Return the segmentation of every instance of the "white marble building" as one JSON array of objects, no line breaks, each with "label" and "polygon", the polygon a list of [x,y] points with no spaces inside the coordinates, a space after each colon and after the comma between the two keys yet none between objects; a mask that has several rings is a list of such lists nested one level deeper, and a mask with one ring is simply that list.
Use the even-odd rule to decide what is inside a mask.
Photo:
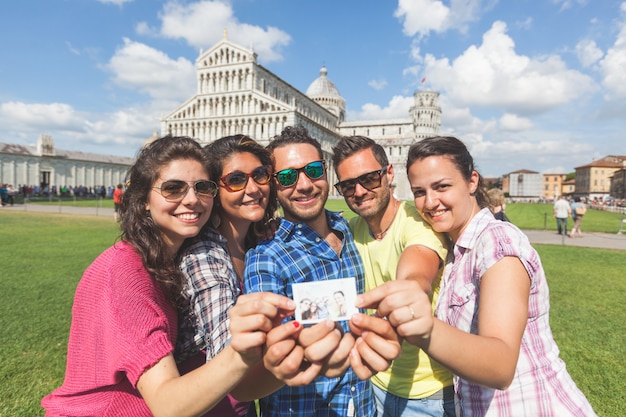
[{"label": "white marble building", "polygon": [[201,52],[196,61],[197,77],[197,93],[161,120],[161,135],[171,134],[193,137],[204,145],[224,136],[245,133],[265,145],[286,126],[301,125],[307,128],[313,137],[319,140],[326,155],[330,183],[334,184],[337,180],[330,160],[331,149],[341,135],[362,135],[374,139],[384,147],[396,171],[396,195],[403,199],[411,199],[410,191],[406,177],[406,159],[409,146],[418,140],[439,134],[441,122],[441,109],[438,103],[439,92],[418,90],[414,95],[414,104],[407,112],[407,119],[364,121],[345,121],[345,101],[333,83],[328,79],[326,67],[322,68],[319,77],[313,81],[304,94],[259,64],[254,51],[235,44],[225,38],[206,52]]},{"label": "white marble building", "polygon": [[84,186],[88,188],[98,186],[108,187],[123,183],[128,169],[134,163],[134,158],[103,155],[56,149],[52,137],[47,135],[41,135],[37,142],[37,146],[29,146],[13,144],[0,143],[0,183],[11,184],[16,188],[20,186],[37,186],[42,188],[55,186],[59,188],[63,186],[72,187]]}]

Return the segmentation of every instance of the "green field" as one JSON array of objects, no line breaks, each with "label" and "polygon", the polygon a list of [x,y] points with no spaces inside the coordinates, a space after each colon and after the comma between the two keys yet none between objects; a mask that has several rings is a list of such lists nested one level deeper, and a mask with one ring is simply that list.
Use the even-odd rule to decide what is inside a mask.
[{"label": "green field", "polygon": [[[556,231],[556,222],[552,215],[552,204],[541,204],[517,203],[506,205],[506,213],[510,220],[521,229],[545,230]],[[582,221],[582,231],[611,233],[615,233],[619,230],[621,221],[626,215],[597,210],[588,210]],[[344,211],[344,215],[349,218],[355,215],[352,211],[347,208],[343,199],[341,200],[329,200],[327,206],[329,209],[337,211]],[[574,224],[570,218],[569,227]]]},{"label": "green field", "polygon": [[[15,417],[44,415],[39,403],[41,398],[62,383],[73,293],[84,270],[96,256],[116,240],[119,231],[112,218],[95,216],[45,215],[37,213],[5,210],[0,212],[0,263],[2,270],[0,277],[0,332],[1,336],[0,387],[0,417]],[[537,245],[548,277],[551,291],[551,321],[553,331],[568,369],[599,415],[609,417],[621,415],[626,389],[626,344],[623,328],[626,317],[623,301],[626,297],[626,253],[620,251],[557,246]],[[543,229],[543,211],[551,206],[519,204],[507,206],[507,212],[514,222],[529,228]],[[621,216],[592,211],[585,219],[589,232],[597,223],[598,231],[616,232],[609,229],[613,221],[618,222]],[[344,210],[347,217],[352,215],[340,199],[328,204],[332,210]],[[550,214],[547,227],[555,228]]]}]

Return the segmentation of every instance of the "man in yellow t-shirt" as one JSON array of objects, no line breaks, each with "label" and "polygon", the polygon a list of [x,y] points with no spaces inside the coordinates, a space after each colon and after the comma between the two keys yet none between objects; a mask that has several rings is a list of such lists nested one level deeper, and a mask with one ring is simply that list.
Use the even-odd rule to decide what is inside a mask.
[{"label": "man in yellow t-shirt", "polygon": [[[387,157],[383,148],[371,139],[363,136],[342,137],[333,150],[333,162],[339,181],[335,186],[348,205],[358,216],[350,220],[350,226],[365,268],[366,291],[389,281],[397,279],[414,279],[432,295],[432,302],[434,308],[447,253],[447,238],[437,233],[422,219],[413,206],[396,199],[393,195],[394,170]],[[384,416],[426,416],[455,417],[454,396],[451,373],[415,346],[404,342],[401,356],[395,360],[387,371],[380,372],[372,377],[377,401],[378,414]]]}]

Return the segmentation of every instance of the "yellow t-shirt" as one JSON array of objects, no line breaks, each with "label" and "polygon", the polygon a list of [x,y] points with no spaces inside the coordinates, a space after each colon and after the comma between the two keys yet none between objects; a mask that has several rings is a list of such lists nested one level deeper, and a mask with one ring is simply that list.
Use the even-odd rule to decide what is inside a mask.
[{"label": "yellow t-shirt", "polygon": [[[447,244],[446,237],[437,233],[421,218],[414,206],[401,202],[393,222],[383,239],[377,241],[371,235],[367,223],[359,216],[350,219],[350,226],[358,249],[363,261],[365,273],[365,289],[369,290],[395,278],[397,264],[404,249],[409,246],[420,245],[434,250],[441,258],[441,267],[439,273],[432,286],[433,290],[432,306],[434,307],[439,291],[439,286],[447,253]],[[441,365],[433,360],[419,348],[403,341],[401,354],[387,371],[380,372],[371,378],[372,382],[382,389],[402,398],[418,399],[427,397],[452,384],[452,374]]]}]

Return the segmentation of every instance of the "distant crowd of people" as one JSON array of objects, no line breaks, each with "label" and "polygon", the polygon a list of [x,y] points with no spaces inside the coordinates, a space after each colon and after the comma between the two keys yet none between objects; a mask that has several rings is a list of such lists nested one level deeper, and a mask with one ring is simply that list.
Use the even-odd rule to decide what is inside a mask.
[{"label": "distant crowd of people", "polygon": [[[553,216],[557,223],[557,233],[572,238],[579,238],[583,237],[581,226],[583,218],[587,211],[588,205],[579,197],[575,197],[570,201],[561,195],[554,204],[553,209]],[[571,217],[574,223],[572,229],[568,233],[568,219]]]},{"label": "distant crowd of people", "polygon": [[0,198],[1,206],[3,207],[6,205],[13,205],[15,201],[15,197],[18,191],[14,189],[13,185],[0,183]]},{"label": "distant crowd of people", "polygon": [[98,185],[91,187],[81,185],[75,186],[61,186],[19,185],[15,188],[13,185],[0,183],[0,191],[3,197],[3,202],[11,196],[14,198],[20,196],[25,199],[40,197],[46,198],[51,197],[55,197],[100,198],[113,198],[116,187],[110,186]]}]

